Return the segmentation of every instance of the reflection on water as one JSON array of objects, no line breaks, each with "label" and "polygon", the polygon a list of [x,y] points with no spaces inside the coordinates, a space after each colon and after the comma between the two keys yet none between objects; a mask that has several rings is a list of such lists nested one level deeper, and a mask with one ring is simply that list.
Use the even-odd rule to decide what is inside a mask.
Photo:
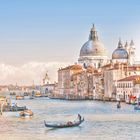
[{"label": "reflection on water", "polygon": [[[39,98],[32,100],[24,100],[16,101],[19,106],[23,106],[25,105],[34,112],[34,116],[31,118],[20,118],[18,112],[4,112],[3,116],[0,117],[0,140],[28,140],[32,139],[37,140],[47,140],[45,139],[54,140],[61,140],[65,139],[70,140],[74,140],[78,139],[83,140],[87,139],[90,140],[126,140],[124,139],[132,140],[130,139],[136,140],[140,140],[140,111],[135,111],[134,106],[130,105],[122,104],[121,109],[117,109],[116,103],[112,103],[106,102],[106,103],[94,101],[75,101],[53,100],[45,98]],[[48,122],[61,122],[72,121],[76,119],[79,112],[85,118],[85,122],[81,126],[77,127],[69,128],[58,129],[46,128],[44,125],[44,119]]]}]

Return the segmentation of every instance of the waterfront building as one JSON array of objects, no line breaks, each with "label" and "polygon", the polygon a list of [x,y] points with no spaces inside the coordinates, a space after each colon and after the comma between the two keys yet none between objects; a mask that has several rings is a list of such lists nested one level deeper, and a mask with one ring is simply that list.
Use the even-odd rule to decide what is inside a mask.
[{"label": "waterfront building", "polygon": [[50,96],[52,95],[49,95],[53,93],[55,89],[55,84],[57,83],[51,84],[47,83],[49,84],[45,84],[41,86],[40,92],[41,92],[43,96]]},{"label": "waterfront building", "polygon": [[93,99],[93,78],[92,74],[97,71],[92,66],[88,66],[87,69],[85,69],[80,65],[74,64],[76,65],[67,66],[69,67],[59,69],[58,74],[58,96],[67,99]]},{"label": "waterfront building", "polygon": [[93,80],[92,75],[95,71],[96,70],[92,67],[90,66],[86,69],[85,69],[82,71],[73,75],[72,74],[71,82],[71,86],[72,90],[71,91],[72,95],[71,96],[75,95],[73,96],[76,96],[72,98],[79,99],[93,99]]},{"label": "waterfront building", "polygon": [[59,69],[58,72],[58,93],[60,97],[68,99],[71,94],[71,79],[72,75],[83,71],[83,70],[82,66],[78,65],[79,64],[75,64],[64,68]]},{"label": "waterfront building", "polygon": [[124,69],[124,65],[126,64],[120,63],[122,64],[118,63],[114,65],[114,67],[103,71],[104,75],[104,97],[107,98],[111,98],[109,99],[114,98],[115,100],[116,96],[116,88],[117,80],[118,80],[125,77],[126,75],[124,74],[126,74]]},{"label": "waterfront building", "polygon": [[140,75],[134,75],[132,76],[126,77],[117,81],[117,94],[116,98],[119,99],[124,100],[128,103],[132,103],[134,98],[136,100],[140,98]]},{"label": "waterfront building", "polygon": [[49,96],[47,97],[51,98],[64,98],[62,96],[60,97],[59,94],[60,96],[58,88],[58,83],[55,83],[54,85],[54,89],[52,93],[47,95]]},{"label": "waterfront building", "polygon": [[82,72],[77,73],[73,75],[72,74],[71,81],[71,92],[69,96],[71,99],[83,99],[88,98],[88,77],[86,71],[82,71]]},{"label": "waterfront building", "polygon": [[104,97],[104,88],[103,73],[101,72],[97,72],[99,73],[95,73],[92,75],[93,81],[92,79],[93,83],[93,99],[100,100],[102,100]]},{"label": "waterfront building", "polygon": [[92,66],[96,68],[99,68],[107,63],[109,59],[108,58],[107,52],[105,48],[103,43],[100,41],[96,30],[94,24],[93,27],[91,29],[88,41],[83,45],[80,51],[80,55],[78,60],[79,64],[80,64],[86,68],[88,66]]}]

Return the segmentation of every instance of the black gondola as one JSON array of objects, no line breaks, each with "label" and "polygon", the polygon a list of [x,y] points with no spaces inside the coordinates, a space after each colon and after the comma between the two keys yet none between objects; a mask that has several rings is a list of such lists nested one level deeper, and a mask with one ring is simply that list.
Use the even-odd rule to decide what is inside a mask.
[{"label": "black gondola", "polygon": [[63,128],[72,127],[79,126],[83,121],[84,123],[84,118],[83,118],[80,120],[71,122],[71,121],[64,123],[54,124],[50,123],[46,123],[45,119],[44,122],[44,123],[46,127],[57,128]]}]

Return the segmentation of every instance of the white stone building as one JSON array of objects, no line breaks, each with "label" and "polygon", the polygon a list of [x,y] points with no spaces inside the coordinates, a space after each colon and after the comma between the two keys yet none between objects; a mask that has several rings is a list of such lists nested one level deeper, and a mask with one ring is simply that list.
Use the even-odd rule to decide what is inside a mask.
[{"label": "white stone building", "polygon": [[116,85],[117,87],[116,83],[117,85],[117,80],[118,80],[125,77],[125,71],[124,71],[121,69],[115,68],[114,68],[104,71],[104,96],[110,98],[116,98]]},{"label": "white stone building", "polygon": [[125,101],[130,103],[132,98],[132,97],[137,99],[140,98],[140,75],[134,75],[132,76],[131,76],[121,79],[117,81],[117,94],[116,98],[119,99],[125,100]]}]

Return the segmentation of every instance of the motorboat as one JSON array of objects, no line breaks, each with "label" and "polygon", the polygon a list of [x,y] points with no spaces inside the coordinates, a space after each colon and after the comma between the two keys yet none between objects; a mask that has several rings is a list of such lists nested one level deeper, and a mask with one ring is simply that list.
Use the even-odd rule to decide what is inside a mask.
[{"label": "motorboat", "polygon": [[33,114],[32,110],[25,110],[23,111],[22,111],[18,114],[22,117],[32,117],[33,115]]}]

